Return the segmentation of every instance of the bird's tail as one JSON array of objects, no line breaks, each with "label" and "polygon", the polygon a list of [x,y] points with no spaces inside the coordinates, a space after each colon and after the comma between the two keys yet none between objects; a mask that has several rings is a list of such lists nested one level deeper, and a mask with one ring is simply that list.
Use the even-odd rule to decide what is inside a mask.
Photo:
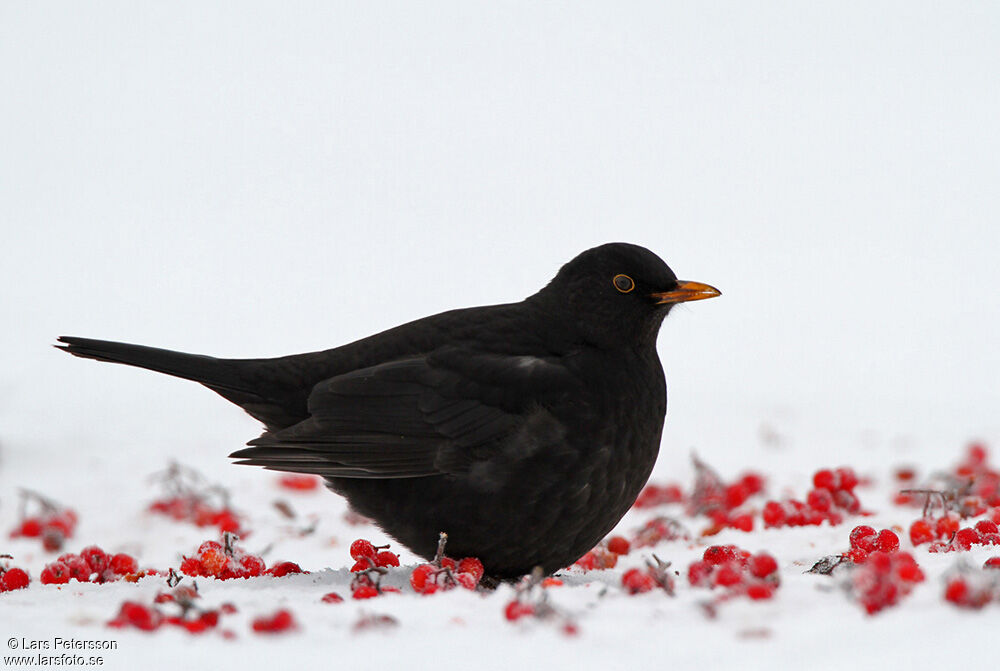
[{"label": "bird's tail", "polygon": [[284,384],[280,360],[254,359],[223,359],[132,344],[68,336],[61,336],[56,347],[79,357],[134,366],[198,382],[243,408],[247,413],[261,421],[271,430],[287,427],[305,418],[307,390],[303,393],[302,386]]},{"label": "bird's tail", "polygon": [[79,357],[134,366],[202,383],[213,388],[228,389],[235,391],[248,391],[239,387],[239,381],[235,371],[227,360],[204,356],[132,344],[76,337],[68,336],[61,336],[57,348]]}]

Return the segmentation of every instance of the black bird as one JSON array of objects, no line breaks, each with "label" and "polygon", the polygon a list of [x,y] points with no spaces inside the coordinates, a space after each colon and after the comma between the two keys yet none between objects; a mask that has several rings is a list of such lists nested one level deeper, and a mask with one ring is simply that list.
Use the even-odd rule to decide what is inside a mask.
[{"label": "black bird", "polygon": [[420,319],[334,349],[269,359],[221,359],[136,345],[60,336],[61,348],[76,356],[140,367],[199,382],[263,422],[267,431],[230,456],[271,470],[318,474],[359,513],[375,520],[385,532],[426,559],[434,556],[440,531],[448,534],[448,555],[479,557],[493,579],[511,579],[541,566],[547,574],[569,565],[598,543],[613,528],[636,499],[657,458],[666,407],[665,379],[655,345],[661,322],[675,303],[717,297],[721,292],[703,283],[680,281],[662,260],[644,247],[613,242],[585,251],[565,265],[548,285],[522,302],[450,311]]}]

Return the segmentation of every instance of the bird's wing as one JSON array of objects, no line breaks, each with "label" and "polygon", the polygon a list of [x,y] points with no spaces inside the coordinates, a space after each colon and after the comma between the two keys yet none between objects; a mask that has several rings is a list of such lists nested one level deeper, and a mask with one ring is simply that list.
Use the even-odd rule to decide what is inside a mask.
[{"label": "bird's wing", "polygon": [[557,442],[562,433],[562,425],[544,409],[545,401],[569,391],[574,378],[556,359],[471,353],[449,348],[421,357],[395,361],[340,375],[318,383],[308,399],[309,418],[288,428],[265,434],[247,444],[251,446],[231,454],[243,464],[263,466],[273,470],[312,473],[327,477],[376,478],[407,478],[466,472],[477,464],[504,457],[505,450],[524,449],[524,440]]}]

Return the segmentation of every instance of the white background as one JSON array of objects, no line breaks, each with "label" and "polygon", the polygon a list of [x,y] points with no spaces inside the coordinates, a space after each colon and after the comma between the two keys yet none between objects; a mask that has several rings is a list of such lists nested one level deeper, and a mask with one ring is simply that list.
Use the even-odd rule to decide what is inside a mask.
[{"label": "white background", "polygon": [[[1000,231],[1000,7],[988,2],[409,3],[5,2],[0,5],[0,439],[3,506],[10,512],[16,485],[28,484],[76,500],[126,473],[147,474],[176,454],[224,481],[264,476],[227,466],[225,455],[256,435],[256,423],[198,386],[143,372],[73,360],[49,346],[60,333],[113,339],[223,356],[256,357],[324,349],[445,308],[519,300],[547,282],[562,263],[589,246],[617,240],[639,243],[660,254],[680,277],[715,284],[724,297],[676,309],[658,341],[672,396],[657,475],[688,474],[687,453],[694,448],[727,475],[747,467],[795,464],[787,477],[844,461],[865,471],[908,458],[945,466],[968,437],[1000,438],[1000,350],[997,346]],[[778,432],[783,450],[762,449],[760,431]]]}]

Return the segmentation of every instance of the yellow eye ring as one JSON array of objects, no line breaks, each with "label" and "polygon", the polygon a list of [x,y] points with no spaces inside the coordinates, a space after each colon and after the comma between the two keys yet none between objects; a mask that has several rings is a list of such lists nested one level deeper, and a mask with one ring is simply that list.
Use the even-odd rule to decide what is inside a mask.
[{"label": "yellow eye ring", "polygon": [[635,283],[630,276],[623,274],[619,274],[613,277],[613,284],[618,291],[622,293],[628,293],[635,289]]}]

